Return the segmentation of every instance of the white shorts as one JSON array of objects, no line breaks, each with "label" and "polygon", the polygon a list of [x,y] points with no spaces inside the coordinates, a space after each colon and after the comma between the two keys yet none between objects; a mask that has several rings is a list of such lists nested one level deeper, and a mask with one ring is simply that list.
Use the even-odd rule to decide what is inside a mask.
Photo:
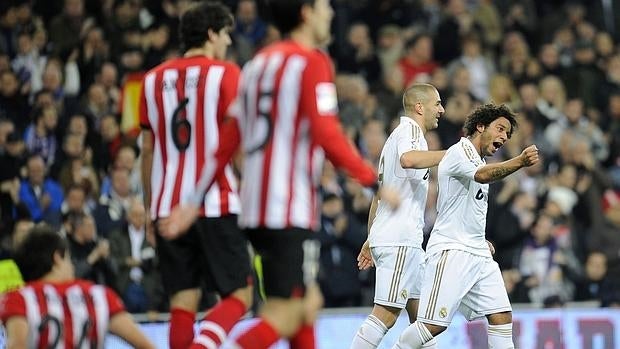
[{"label": "white shorts", "polygon": [[491,257],[485,257],[458,250],[445,250],[429,256],[425,264],[418,314],[418,319],[422,322],[447,327],[455,313],[458,309],[469,321],[487,315],[512,310],[498,264]]},{"label": "white shorts", "polygon": [[380,246],[371,248],[371,253],[376,269],[376,282],[374,303],[381,305],[404,309],[409,299],[418,299],[420,295],[421,278],[423,273],[424,251],[420,248],[401,246]]}]

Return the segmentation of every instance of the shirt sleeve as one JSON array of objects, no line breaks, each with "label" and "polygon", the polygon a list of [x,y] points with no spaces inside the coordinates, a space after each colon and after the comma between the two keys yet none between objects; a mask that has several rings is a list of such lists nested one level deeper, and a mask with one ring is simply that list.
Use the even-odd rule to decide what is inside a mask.
[{"label": "shirt sleeve", "polygon": [[485,165],[484,163],[477,153],[467,145],[461,143],[454,146],[460,148],[453,148],[446,160],[446,173],[451,176],[456,177],[466,178],[471,180],[475,180],[474,177],[477,170]]},{"label": "shirt sleeve", "polygon": [[140,88],[139,103],[139,122],[141,128],[150,130],[152,128],[150,122],[148,115],[148,111],[145,92],[145,83],[146,77],[150,74],[147,74],[143,77]]},{"label": "shirt sleeve", "polygon": [[123,303],[119,296],[112,290],[106,286],[105,291],[108,304],[109,312],[110,317],[118,313],[125,311],[125,308]]},{"label": "shirt sleeve", "polygon": [[223,76],[221,85],[220,90],[219,103],[219,107],[222,112],[217,114],[222,118],[217,121],[222,122],[225,117],[230,114],[230,109],[236,99],[238,91],[238,87],[240,75],[240,70],[238,66],[232,63],[227,65]]},{"label": "shirt sleeve", "polygon": [[320,52],[310,57],[303,75],[301,98],[301,108],[310,119],[312,140],[324,150],[327,158],[338,168],[344,169],[348,175],[354,178],[365,186],[374,186],[377,180],[376,172],[370,164],[363,159],[353,144],[346,136],[342,129],[337,115],[338,111],[336,89],[333,79],[329,58]]},{"label": "shirt sleeve", "polygon": [[26,309],[25,302],[19,291],[12,291],[0,297],[0,319],[3,323],[7,322],[9,318],[16,316],[26,316]]}]

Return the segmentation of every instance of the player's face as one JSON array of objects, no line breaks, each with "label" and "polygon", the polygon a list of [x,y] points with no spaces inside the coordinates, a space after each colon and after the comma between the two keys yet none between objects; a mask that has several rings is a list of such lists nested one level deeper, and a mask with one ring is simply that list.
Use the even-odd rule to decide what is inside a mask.
[{"label": "player's face", "polygon": [[438,126],[438,121],[441,116],[445,111],[441,103],[441,99],[437,90],[433,90],[432,96],[424,106],[424,114],[425,129],[428,130],[436,129]]},{"label": "player's face", "polygon": [[502,147],[509,137],[508,136],[511,131],[511,125],[508,119],[504,117],[500,117],[495,120],[488,126],[483,131],[481,136],[482,156],[490,156],[494,154],[498,149]]},{"label": "player's face", "polygon": [[217,34],[212,37],[212,41],[214,49],[214,58],[222,60],[226,58],[226,54],[228,46],[230,46],[232,42],[230,35],[231,28],[225,27],[220,30]]},{"label": "player's face", "polygon": [[310,21],[312,27],[314,39],[317,45],[324,45],[330,42],[331,36],[330,27],[331,29],[331,23],[334,13],[332,8],[328,0],[315,0]]}]

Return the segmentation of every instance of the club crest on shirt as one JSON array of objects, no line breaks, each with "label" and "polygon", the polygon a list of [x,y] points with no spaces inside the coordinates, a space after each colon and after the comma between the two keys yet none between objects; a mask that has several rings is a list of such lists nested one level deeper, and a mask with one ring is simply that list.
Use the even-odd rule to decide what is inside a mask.
[{"label": "club crest on shirt", "polygon": [[448,314],[447,309],[446,307],[442,307],[439,312],[439,315],[441,318],[445,318]]},{"label": "club crest on shirt", "polygon": [[403,289],[401,292],[401,297],[405,300],[407,299],[408,293],[406,289]]}]

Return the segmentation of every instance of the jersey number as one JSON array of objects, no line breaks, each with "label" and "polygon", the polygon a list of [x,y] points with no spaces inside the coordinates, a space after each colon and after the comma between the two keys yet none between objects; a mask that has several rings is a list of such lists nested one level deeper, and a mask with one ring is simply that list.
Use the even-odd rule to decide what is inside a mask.
[{"label": "jersey number", "polygon": [[258,97],[258,108],[257,117],[250,122],[248,136],[249,139],[247,143],[246,151],[248,154],[252,154],[263,149],[267,144],[272,135],[273,123],[270,116],[272,109],[272,95],[271,91],[261,91]]},{"label": "jersey number", "polygon": [[[63,326],[58,318],[50,315],[46,315],[42,320],[38,328],[39,333],[42,333],[47,327],[54,326],[56,333],[56,337],[48,344],[47,349],[53,349],[57,348],[61,337],[63,333]],[[74,348],[78,349],[81,348],[83,343],[86,339],[87,334],[91,327],[91,320],[87,319],[82,326],[82,331],[80,335],[77,343],[75,343]]]},{"label": "jersey number", "polygon": [[172,138],[175,145],[180,152],[184,152],[189,146],[191,138],[191,125],[186,117],[186,112],[185,108],[189,102],[189,98],[184,98],[179,104],[173,113],[171,123]]},{"label": "jersey number", "polygon": [[379,185],[381,185],[383,184],[384,166],[384,160],[383,156],[381,156],[379,164],[378,173],[378,181]]},{"label": "jersey number", "polygon": [[480,188],[475,197],[475,199],[480,200],[482,200],[484,198],[484,194]]}]

